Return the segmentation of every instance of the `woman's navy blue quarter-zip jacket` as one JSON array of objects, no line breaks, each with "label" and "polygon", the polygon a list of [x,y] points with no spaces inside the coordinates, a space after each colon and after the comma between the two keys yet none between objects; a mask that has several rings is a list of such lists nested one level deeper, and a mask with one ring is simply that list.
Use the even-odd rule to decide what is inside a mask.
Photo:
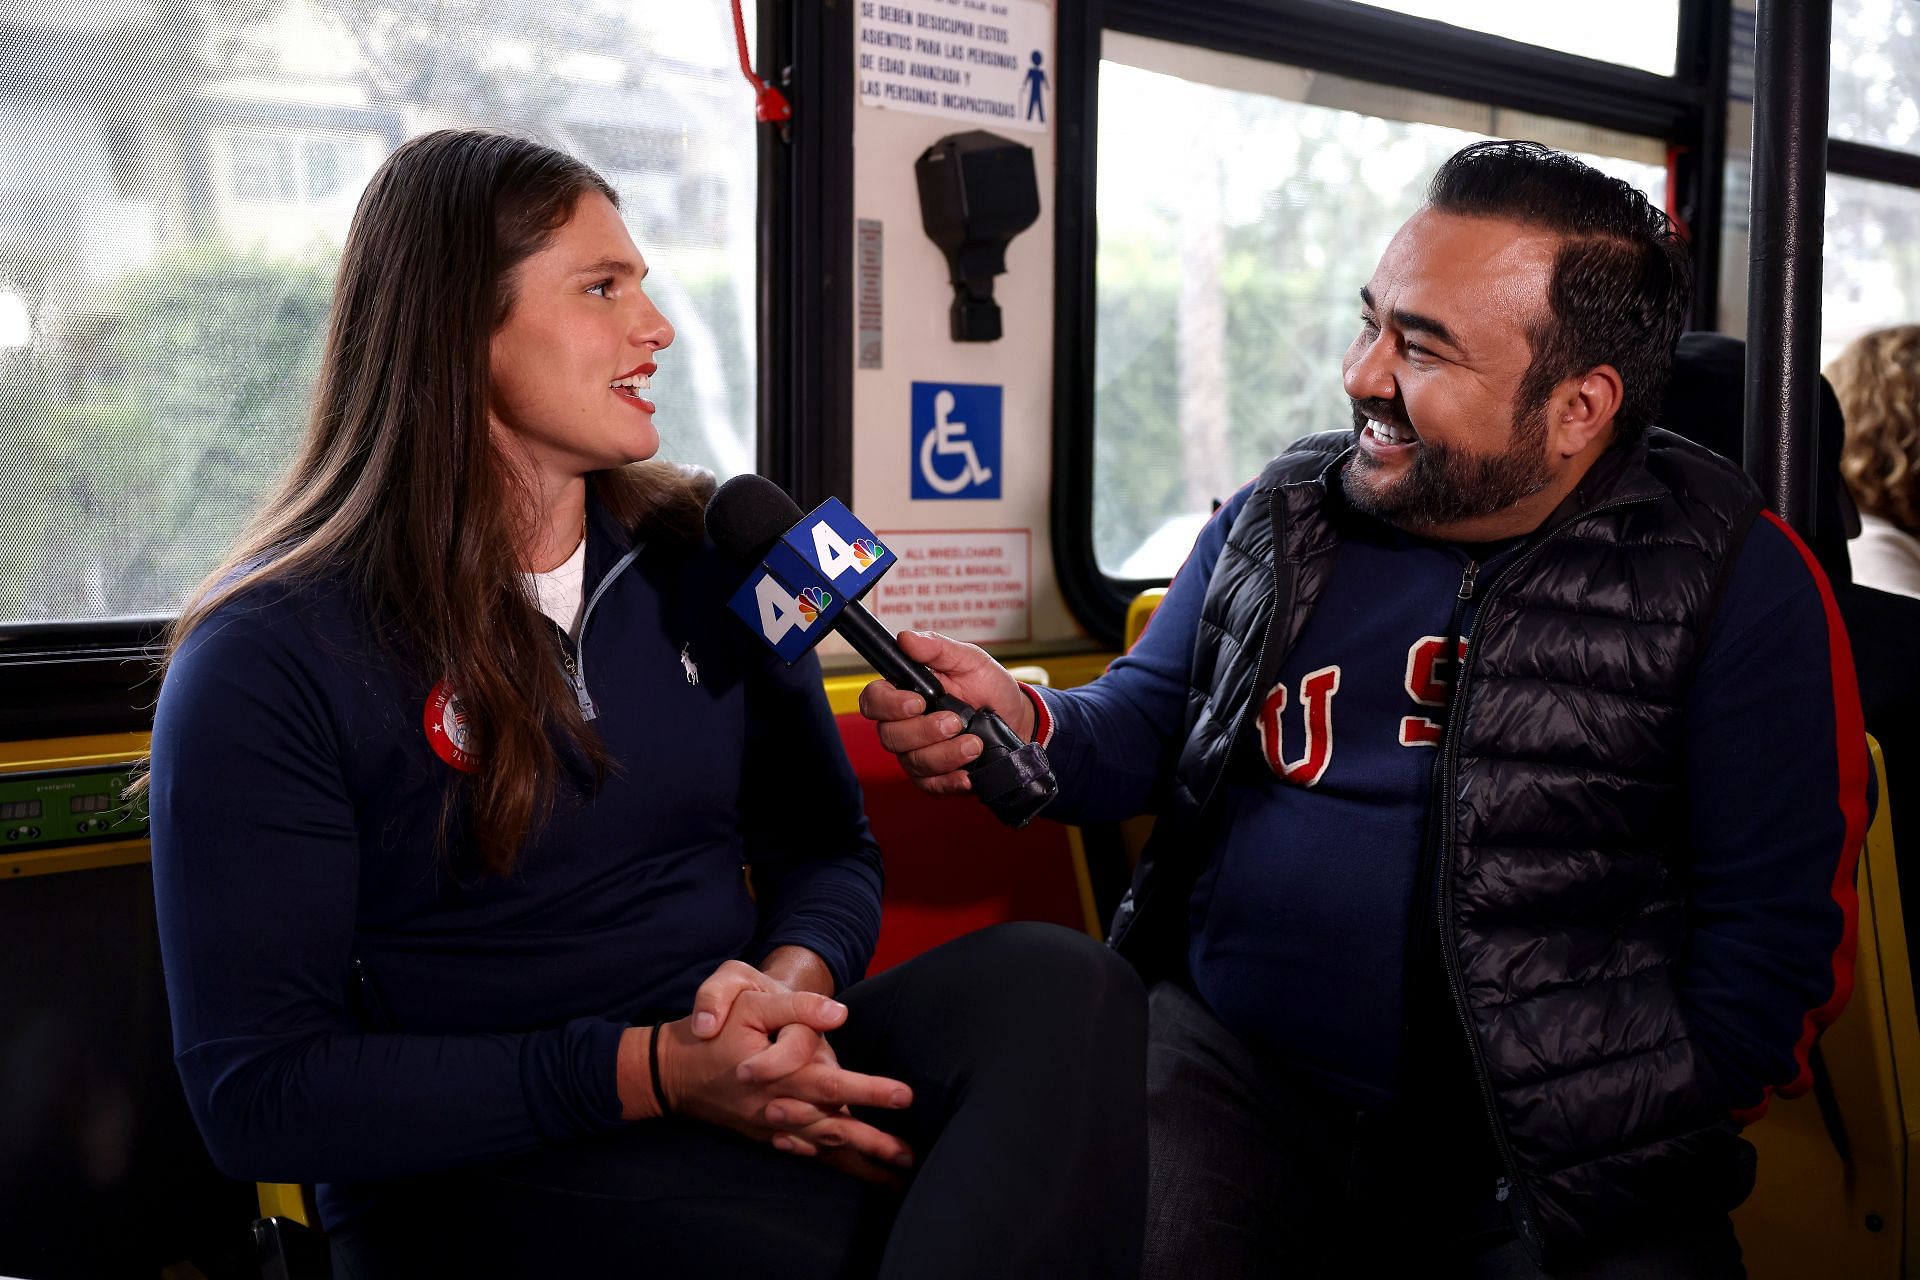
[{"label": "woman's navy blue quarter-zip jacket", "polygon": [[365,1202],[355,1184],[473,1164],[620,1124],[614,1068],[620,1032],[635,1022],[686,1013],[697,985],[721,963],[793,943],[819,953],[841,987],[862,976],[879,930],[881,862],[812,657],[784,667],[724,607],[734,581],[711,545],[652,543],[639,547],[597,503],[590,508],[584,615],[566,649],[556,628],[554,662],[576,658],[577,689],[613,764],[603,784],[567,783],[506,877],[473,866],[454,767],[432,747],[427,707],[438,679],[395,662],[344,585],[327,581],[253,587],[225,604],[189,635],[170,665],[156,712],[150,797],[155,888],[178,1063],[190,1104],[220,1168],[241,1179],[323,1183],[322,1217],[337,1223]]}]

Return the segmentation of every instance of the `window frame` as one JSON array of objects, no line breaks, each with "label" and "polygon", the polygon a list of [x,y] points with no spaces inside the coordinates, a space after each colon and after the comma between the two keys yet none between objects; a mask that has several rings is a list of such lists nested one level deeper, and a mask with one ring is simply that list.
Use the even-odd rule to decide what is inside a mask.
[{"label": "window frame", "polygon": [[804,510],[833,495],[851,504],[853,465],[853,368],[844,351],[853,329],[853,212],[854,12],[848,0],[760,0],[759,70],[795,102],[794,118],[786,125],[759,129],[759,337],[757,463],[759,472],[785,487]]},{"label": "window frame", "polygon": [[1695,280],[1692,327],[1713,328],[1717,302],[1726,142],[1726,107],[1732,0],[1680,0],[1675,73],[1671,78],[1341,0],[1227,0],[1183,10],[1148,0],[1059,0],[1056,220],[1056,309],[1053,466],[1050,514],[1057,580],[1070,611],[1102,644],[1119,645],[1127,606],[1136,594],[1167,579],[1115,579],[1099,568],[1093,544],[1093,406],[1098,94],[1102,33],[1110,30],[1663,139],[1669,144],[1670,203],[1688,225]]},{"label": "window frame", "polygon": [[157,663],[163,651],[171,615],[97,623],[33,622],[14,624],[0,632],[0,741],[55,738],[149,729],[158,692]]},{"label": "window frame", "polygon": [[1828,136],[1827,145],[1827,172],[1832,175],[1874,181],[1888,185],[1920,189],[1920,154]]},{"label": "window frame", "polygon": [[[837,358],[838,337],[851,331],[853,21],[850,4],[805,0],[751,0],[757,11],[757,68],[797,104],[789,125],[757,125],[756,454],[758,467],[809,507],[831,493],[850,499],[852,470],[851,363]],[[158,673],[173,614],[94,621],[0,623],[0,742],[148,730],[159,688]],[[238,115],[221,123],[237,132],[263,122]],[[382,117],[390,148],[400,143],[398,123]],[[752,90],[741,82],[741,110],[751,110]],[[369,113],[352,108],[344,113],[362,128]],[[302,186],[301,157],[293,156],[295,188]]]}]

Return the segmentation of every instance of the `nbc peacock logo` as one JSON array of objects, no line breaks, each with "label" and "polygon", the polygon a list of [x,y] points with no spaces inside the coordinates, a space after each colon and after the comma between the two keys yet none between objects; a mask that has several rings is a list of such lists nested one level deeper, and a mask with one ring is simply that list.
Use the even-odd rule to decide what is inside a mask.
[{"label": "nbc peacock logo", "polygon": [[816,587],[807,587],[798,594],[796,601],[801,617],[801,624],[803,628],[810,626],[832,601],[832,596]]},{"label": "nbc peacock logo", "polygon": [[858,570],[863,572],[875,561],[885,554],[885,547],[869,537],[854,540],[851,546]]}]

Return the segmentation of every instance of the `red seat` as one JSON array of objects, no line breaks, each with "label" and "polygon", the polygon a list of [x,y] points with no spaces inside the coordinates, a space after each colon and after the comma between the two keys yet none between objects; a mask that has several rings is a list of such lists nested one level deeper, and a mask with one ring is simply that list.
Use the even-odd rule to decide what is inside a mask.
[{"label": "red seat", "polygon": [[928,797],[914,787],[895,758],[880,746],[874,726],[856,713],[837,716],[843,741],[865,794],[866,809],[885,858],[886,881],[881,932],[869,973],[877,973],[941,943],[992,924],[1016,920],[1048,921],[1087,931],[1089,918],[1073,863],[1068,827],[1042,819],[1017,832],[1004,826],[971,797]]}]

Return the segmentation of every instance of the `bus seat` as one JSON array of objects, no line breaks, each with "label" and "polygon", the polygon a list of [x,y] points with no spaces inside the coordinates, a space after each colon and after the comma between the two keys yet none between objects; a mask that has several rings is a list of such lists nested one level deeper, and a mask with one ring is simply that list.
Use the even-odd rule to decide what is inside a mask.
[{"label": "bus seat", "polygon": [[1857,873],[1859,908],[1854,992],[1847,1008],[1815,1048],[1813,1091],[1792,1101],[1775,1100],[1765,1118],[1745,1132],[1759,1154],[1755,1192],[1733,1217],[1752,1280],[1827,1275],[1865,1278],[1920,1274],[1920,1256],[1912,1228],[1920,1222],[1907,1172],[1920,1138],[1920,1033],[1896,863],[1885,761],[1877,741],[1868,740],[1879,800]]},{"label": "bus seat", "polygon": [[1832,592],[1849,636],[1867,730],[1880,743],[1888,781],[1881,794],[1910,798],[1893,808],[1893,845],[1906,864],[1900,868],[1904,915],[1920,919],[1920,833],[1920,671],[1911,660],[1911,637],[1920,633],[1920,600],[1835,581]]},{"label": "bus seat", "polygon": [[253,1224],[256,1258],[262,1280],[331,1280],[331,1251],[322,1229],[311,1185],[258,1182],[256,1187],[260,1216]]},{"label": "bus seat", "polygon": [[[260,1218],[253,1225],[258,1270],[261,1280],[332,1280],[331,1247],[323,1233],[291,1218],[276,1215]],[[278,1184],[261,1184],[262,1188]]]},{"label": "bus seat", "polygon": [[1129,604],[1124,625],[1123,652],[1131,649],[1146,629],[1151,618],[1167,594],[1167,588],[1150,588],[1139,593]]},{"label": "bus seat", "polygon": [[[246,1222],[251,1190],[217,1171],[194,1124],[173,1058],[146,840],[144,836],[0,854],[0,1274],[23,1277],[224,1274],[245,1262],[245,1242],[235,1227]],[[113,735],[0,742],[0,781],[31,770],[120,767],[144,750],[144,737]]]},{"label": "bus seat", "polygon": [[284,1218],[301,1226],[317,1229],[319,1221],[312,1187],[303,1184],[257,1183],[256,1189],[260,1212],[263,1218]]},{"label": "bus seat", "polygon": [[[922,794],[879,742],[874,725],[855,712],[836,716],[843,743],[864,792],[867,814],[885,856],[886,878],[880,935],[869,973],[877,973],[947,941],[995,923],[1017,920],[1049,921],[1102,937],[1101,918],[1095,913],[1085,863],[1067,828],[1041,820],[1017,831],[1004,827],[980,804]],[[1045,670],[1034,668],[1023,673],[1031,683],[1045,683]]]}]

